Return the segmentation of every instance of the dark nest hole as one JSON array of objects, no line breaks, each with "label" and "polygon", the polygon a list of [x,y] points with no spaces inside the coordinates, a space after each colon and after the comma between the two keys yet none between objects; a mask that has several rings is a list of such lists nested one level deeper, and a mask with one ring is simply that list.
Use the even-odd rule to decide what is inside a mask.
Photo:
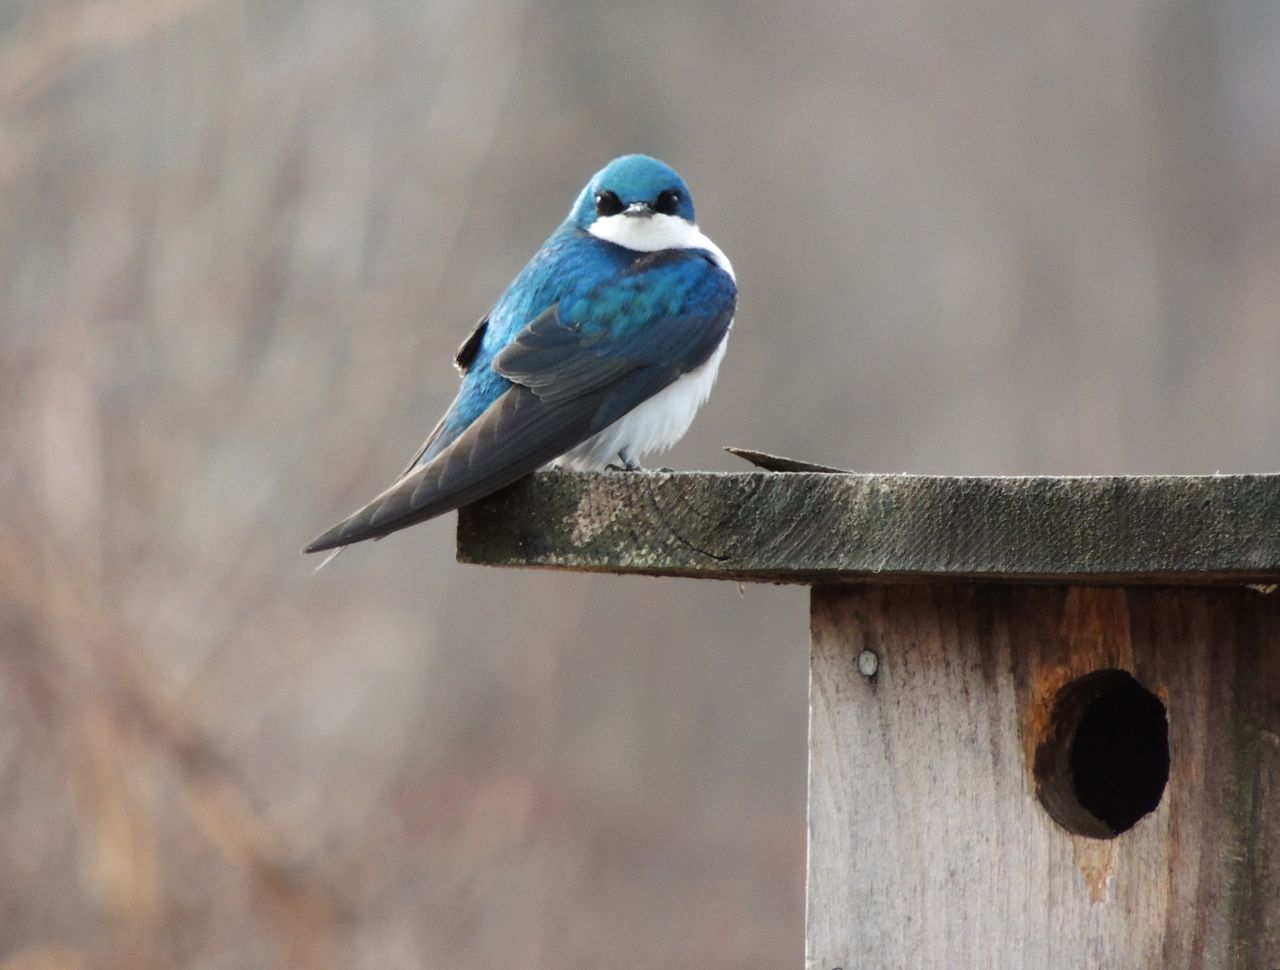
[{"label": "dark nest hole", "polygon": [[1126,671],[1111,669],[1092,672],[1065,685],[1056,696],[1048,732],[1036,749],[1034,767],[1038,797],[1053,819],[1073,833],[1096,838],[1112,838],[1126,831],[1158,806],[1168,779],[1170,760],[1166,706]]}]

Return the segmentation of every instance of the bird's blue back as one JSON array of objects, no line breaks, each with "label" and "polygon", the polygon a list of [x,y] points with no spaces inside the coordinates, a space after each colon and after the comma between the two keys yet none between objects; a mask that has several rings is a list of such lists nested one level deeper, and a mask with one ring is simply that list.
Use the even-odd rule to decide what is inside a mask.
[{"label": "bird's blue back", "polygon": [[[613,299],[618,300],[618,312],[605,314],[618,337],[625,336],[627,301],[650,304],[683,299],[690,267],[673,266],[668,273],[648,274],[642,292],[624,286],[602,291],[598,285],[614,278],[643,255],[597,238],[567,221],[553,233],[507,289],[490,312],[474,356],[467,360],[461,387],[440,428],[414,466],[425,464],[451,443],[512,385],[491,367],[496,356],[540,313],[558,303],[564,316],[570,317],[590,299]],[[667,312],[675,314],[680,308],[672,305]]]}]

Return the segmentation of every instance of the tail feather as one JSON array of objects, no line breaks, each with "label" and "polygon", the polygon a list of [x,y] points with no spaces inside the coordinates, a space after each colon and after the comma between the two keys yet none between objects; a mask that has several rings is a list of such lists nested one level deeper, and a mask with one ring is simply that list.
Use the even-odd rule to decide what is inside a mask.
[{"label": "tail feather", "polygon": [[462,434],[425,465],[413,469],[376,498],[309,544],[303,552],[314,553],[376,538],[445,513],[491,493],[527,475],[593,434],[592,420],[604,396],[604,391],[552,406],[540,400],[528,389],[517,385],[507,392]]},{"label": "tail feather", "polygon": [[327,565],[339,556],[347,547],[343,545],[335,548],[314,568],[313,575],[321,571]]}]

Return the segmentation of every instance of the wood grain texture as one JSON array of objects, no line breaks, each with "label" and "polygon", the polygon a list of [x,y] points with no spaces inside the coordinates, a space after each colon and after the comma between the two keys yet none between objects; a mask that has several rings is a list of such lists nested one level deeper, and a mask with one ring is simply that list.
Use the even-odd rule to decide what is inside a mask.
[{"label": "wood grain texture", "polygon": [[459,512],[458,559],[473,563],[796,583],[934,578],[1022,579],[1048,581],[1196,583],[1266,583],[1280,581],[1280,475],[1123,478],[949,478],[758,471],[741,473],[540,473]]},{"label": "wood grain texture", "polygon": [[[1280,958],[1280,595],[1216,588],[1123,588],[940,584],[826,586],[813,590],[807,968],[891,970],[1058,970],[1146,970],[1275,970]],[[1115,840],[1097,840],[1071,834],[1052,821],[1035,797],[1030,762],[1058,687],[1083,674],[1107,666],[1129,671],[1168,705],[1171,780],[1157,809]],[[858,673],[857,656],[869,648],[880,658],[874,679]]]}]

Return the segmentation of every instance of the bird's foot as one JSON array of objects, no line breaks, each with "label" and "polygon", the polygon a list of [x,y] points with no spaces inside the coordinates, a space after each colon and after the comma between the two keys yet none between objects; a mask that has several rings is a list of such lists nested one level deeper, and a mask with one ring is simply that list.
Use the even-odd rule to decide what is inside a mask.
[{"label": "bird's foot", "polygon": [[618,463],[611,463],[606,466],[606,470],[618,472],[635,472],[644,470],[640,464],[633,458],[627,449],[622,449],[618,454]]}]

